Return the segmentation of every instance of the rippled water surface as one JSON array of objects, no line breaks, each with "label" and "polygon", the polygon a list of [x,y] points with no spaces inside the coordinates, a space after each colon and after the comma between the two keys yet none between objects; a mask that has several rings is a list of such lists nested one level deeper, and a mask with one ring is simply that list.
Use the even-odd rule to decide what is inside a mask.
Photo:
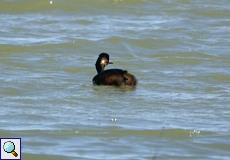
[{"label": "rippled water surface", "polygon": [[[22,137],[22,159],[71,160],[79,159],[86,160],[160,160],[177,159],[227,160],[230,156],[230,46],[230,1],[226,0],[157,0],[153,1],[149,0],[55,0],[51,1],[45,0],[36,1],[20,0],[0,0],[0,66],[1,70],[0,83],[0,137]],[[100,52],[108,52],[114,64],[106,68],[123,68],[136,76],[139,84],[134,89],[126,87],[121,88],[92,85],[92,78],[96,75],[95,62]]]}]

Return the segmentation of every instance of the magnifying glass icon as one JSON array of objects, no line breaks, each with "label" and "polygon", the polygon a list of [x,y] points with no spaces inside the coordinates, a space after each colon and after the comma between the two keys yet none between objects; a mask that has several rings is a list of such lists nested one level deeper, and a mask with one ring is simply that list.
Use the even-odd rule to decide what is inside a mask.
[{"label": "magnifying glass icon", "polygon": [[15,146],[13,142],[9,141],[8,141],[4,143],[3,146],[4,151],[8,153],[12,153],[16,158],[18,155],[15,151]]}]

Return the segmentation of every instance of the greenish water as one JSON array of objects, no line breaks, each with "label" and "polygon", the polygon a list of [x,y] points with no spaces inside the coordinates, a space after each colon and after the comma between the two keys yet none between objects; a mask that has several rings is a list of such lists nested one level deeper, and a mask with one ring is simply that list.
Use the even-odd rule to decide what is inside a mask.
[{"label": "greenish water", "polygon": [[[59,0],[48,1],[6,0],[0,0],[0,66],[1,70],[0,83],[0,137],[22,137],[22,159],[66,159],[99,160],[103,159],[116,160],[160,160],[177,159],[227,160],[230,156],[230,131],[229,127],[230,115],[230,25],[230,2],[226,0],[207,0],[201,1],[193,0],[165,0],[161,1],[139,0],[71,0],[67,1]],[[106,68],[123,68],[136,76],[138,80],[138,85],[135,89],[100,86],[92,86],[92,79],[96,73],[94,64],[100,52],[108,52],[114,64]]]}]

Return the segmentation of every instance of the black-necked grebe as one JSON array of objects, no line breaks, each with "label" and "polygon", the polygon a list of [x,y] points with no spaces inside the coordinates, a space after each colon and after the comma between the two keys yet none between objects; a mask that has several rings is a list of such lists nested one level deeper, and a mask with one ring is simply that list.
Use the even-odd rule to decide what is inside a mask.
[{"label": "black-necked grebe", "polygon": [[93,78],[93,84],[100,85],[106,85],[123,86],[125,85],[130,86],[136,86],[137,82],[135,76],[129,73],[125,70],[119,69],[112,69],[104,70],[105,66],[109,64],[112,64],[112,62],[109,62],[109,55],[106,53],[101,53],[98,58],[95,64],[98,74]]}]

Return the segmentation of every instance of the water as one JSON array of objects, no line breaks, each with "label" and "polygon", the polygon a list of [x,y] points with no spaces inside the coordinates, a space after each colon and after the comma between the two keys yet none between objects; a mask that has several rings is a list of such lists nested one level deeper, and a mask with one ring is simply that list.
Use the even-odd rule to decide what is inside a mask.
[{"label": "water", "polygon": [[[160,160],[177,159],[227,160],[230,156],[230,131],[229,127],[230,115],[230,58],[229,54],[230,50],[230,2],[226,0],[207,0],[201,1],[195,0],[165,0],[161,1],[139,0],[71,0],[67,1],[57,0],[50,1],[0,0],[0,66],[1,70],[0,83],[0,137],[21,137],[23,159],[66,159],[99,160],[103,159],[114,160]],[[106,68],[124,68],[137,77],[139,83],[135,89],[99,86],[93,86],[91,81],[96,73],[94,64],[100,52],[108,52],[114,64]]]}]

